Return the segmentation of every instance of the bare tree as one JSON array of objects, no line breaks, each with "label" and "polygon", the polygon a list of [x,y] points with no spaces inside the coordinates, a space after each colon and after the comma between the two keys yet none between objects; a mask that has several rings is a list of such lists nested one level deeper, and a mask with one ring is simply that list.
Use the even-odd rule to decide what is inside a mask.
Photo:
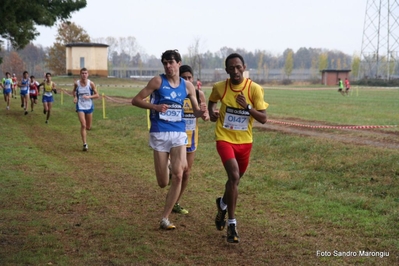
[{"label": "bare tree", "polygon": [[37,72],[36,69],[43,69],[44,65],[43,59],[45,58],[45,50],[40,46],[35,46],[34,44],[30,43],[29,44],[25,46],[26,47],[18,51],[19,55],[21,58],[25,63],[25,70],[29,72],[30,74],[34,75],[43,74],[43,71]]},{"label": "bare tree", "polygon": [[8,54],[8,55],[4,57],[2,67],[2,72],[4,73],[6,72],[15,73],[18,77],[23,75],[22,74],[22,73],[25,69],[25,65],[23,61],[20,57],[17,52],[13,51]]},{"label": "bare tree", "polygon": [[106,44],[109,45],[108,50],[109,61],[112,61],[112,57],[115,53],[115,52],[117,53],[119,49],[119,44],[118,40],[114,37],[109,36],[109,37],[106,38],[105,41]]},{"label": "bare tree", "polygon": [[197,76],[200,80],[201,78],[202,60],[202,56],[200,52],[200,38],[195,38],[193,42],[188,48],[188,56],[190,64],[194,72],[197,72]]}]

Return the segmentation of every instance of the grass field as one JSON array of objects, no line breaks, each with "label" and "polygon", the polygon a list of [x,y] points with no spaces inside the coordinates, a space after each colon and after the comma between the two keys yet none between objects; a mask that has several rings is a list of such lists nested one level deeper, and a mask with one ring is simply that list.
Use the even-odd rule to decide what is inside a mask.
[{"label": "grass field", "polygon": [[[240,183],[237,211],[238,228],[241,239],[240,244],[227,244],[224,232],[217,231],[214,226],[215,198],[222,193],[226,176],[215,148],[213,123],[200,121],[200,142],[190,184],[180,204],[191,212],[185,216],[172,214],[170,218],[178,227],[173,231],[159,231],[158,224],[167,190],[157,187],[154,175],[152,153],[148,145],[146,111],[129,105],[129,101],[143,84],[139,83],[132,87],[125,81],[115,80],[111,83],[94,79],[100,85],[100,91],[115,101],[107,99],[104,120],[101,100],[97,100],[93,128],[88,134],[89,152],[81,152],[80,127],[70,96],[64,94],[64,101],[61,106],[61,95],[57,93],[49,124],[45,124],[41,104],[37,105],[35,111],[24,116],[19,100],[13,100],[10,111],[6,112],[4,102],[0,106],[1,162],[0,176],[0,265],[303,265],[395,265],[399,263],[399,149],[342,143],[331,138],[322,139],[272,131],[267,128],[255,128],[253,149],[249,169]],[[287,88],[277,87],[266,89],[265,98],[270,105],[268,112],[269,119],[289,119],[307,123],[339,125],[398,125],[398,90],[364,89],[343,98],[334,88],[326,89]],[[399,129],[394,127],[382,130],[397,137]],[[68,84],[68,79],[54,79],[58,84]],[[329,134],[345,134],[338,130],[330,130]],[[209,87],[204,90],[209,95]]]}]

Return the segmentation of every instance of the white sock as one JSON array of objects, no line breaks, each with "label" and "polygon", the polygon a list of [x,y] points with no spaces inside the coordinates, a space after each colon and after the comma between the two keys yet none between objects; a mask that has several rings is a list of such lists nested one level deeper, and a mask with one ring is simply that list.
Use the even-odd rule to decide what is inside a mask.
[{"label": "white sock", "polygon": [[226,205],[223,201],[223,198],[221,198],[220,203],[220,207],[222,210],[226,210],[227,208],[227,203]]},{"label": "white sock", "polygon": [[236,219],[228,219],[228,225],[233,224],[237,225],[235,224],[237,224]]}]

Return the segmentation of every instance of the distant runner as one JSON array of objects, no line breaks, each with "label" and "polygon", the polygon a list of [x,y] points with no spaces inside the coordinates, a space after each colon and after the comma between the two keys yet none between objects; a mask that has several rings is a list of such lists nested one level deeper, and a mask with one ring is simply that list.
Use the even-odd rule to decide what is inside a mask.
[{"label": "distant runner", "polygon": [[348,79],[346,77],[345,79],[345,85],[346,89],[345,93],[348,95],[348,93],[350,89],[350,83]]}]

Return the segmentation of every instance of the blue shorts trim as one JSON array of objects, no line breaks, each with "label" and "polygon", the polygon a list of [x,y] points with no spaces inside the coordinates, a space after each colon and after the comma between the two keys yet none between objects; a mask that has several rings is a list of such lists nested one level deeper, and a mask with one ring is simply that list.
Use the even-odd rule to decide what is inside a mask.
[{"label": "blue shorts trim", "polygon": [[82,112],[86,114],[90,114],[93,113],[94,109],[95,108],[90,108],[92,109],[82,110],[77,109],[76,112]]},{"label": "blue shorts trim", "polygon": [[52,102],[50,103],[54,102],[53,96],[43,96],[42,99],[42,103],[48,102]]}]

